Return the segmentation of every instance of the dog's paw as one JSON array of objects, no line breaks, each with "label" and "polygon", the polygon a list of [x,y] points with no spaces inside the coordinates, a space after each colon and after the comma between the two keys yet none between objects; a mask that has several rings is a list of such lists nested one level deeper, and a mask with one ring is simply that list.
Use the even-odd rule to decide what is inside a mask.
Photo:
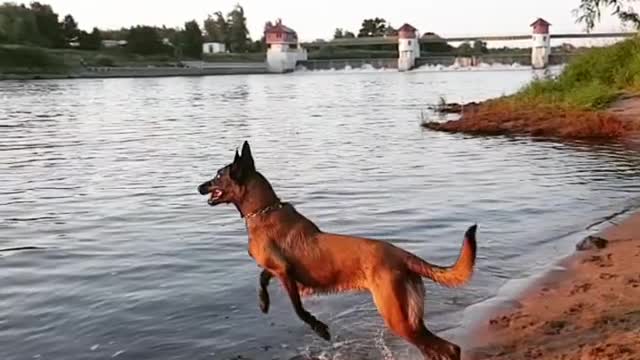
[{"label": "dog's paw", "polygon": [[331,341],[331,336],[327,325],[319,321],[317,321],[313,326],[312,324],[312,329],[322,338],[327,341]]},{"label": "dog's paw", "polygon": [[265,314],[267,314],[269,310],[270,304],[270,299],[268,293],[265,291],[260,291],[259,294],[259,306],[261,311]]}]

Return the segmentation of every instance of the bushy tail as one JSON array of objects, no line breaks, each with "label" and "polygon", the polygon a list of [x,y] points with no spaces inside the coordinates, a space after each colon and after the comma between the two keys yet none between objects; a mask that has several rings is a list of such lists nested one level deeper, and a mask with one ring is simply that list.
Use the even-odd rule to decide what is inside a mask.
[{"label": "bushy tail", "polygon": [[407,253],[405,260],[406,264],[410,270],[424,277],[429,278],[435,282],[444,286],[451,287],[457,287],[463,285],[469,281],[472,275],[475,263],[476,253],[476,235],[477,225],[473,225],[467,230],[459,256],[455,264],[449,267],[442,267],[431,264],[412,254]]}]

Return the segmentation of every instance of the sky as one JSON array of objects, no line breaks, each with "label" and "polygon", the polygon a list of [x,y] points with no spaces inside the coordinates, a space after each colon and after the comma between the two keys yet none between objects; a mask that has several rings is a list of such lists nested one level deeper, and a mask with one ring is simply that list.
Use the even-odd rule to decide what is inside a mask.
[{"label": "sky", "polygon": [[[572,12],[580,0],[412,0],[396,1],[331,0],[317,1],[291,0],[190,0],[172,1],[150,0],[111,0],[107,1],[83,0],[46,0],[61,17],[68,13],[72,14],[82,29],[89,30],[95,26],[105,30],[140,24],[174,27],[183,25],[186,21],[195,19],[201,22],[209,15],[219,10],[226,14],[239,2],[245,9],[250,35],[255,39],[260,38],[265,21],[282,18],[284,24],[296,30],[302,42],[323,38],[331,38],[336,27],[343,28],[357,33],[363,18],[382,17],[396,28],[408,21],[421,32],[434,32],[442,36],[530,34],[529,24],[540,16],[552,24],[551,31],[556,33],[583,32],[583,26],[576,24]],[[621,25],[614,17],[606,16],[595,30],[604,32],[624,30]]]}]

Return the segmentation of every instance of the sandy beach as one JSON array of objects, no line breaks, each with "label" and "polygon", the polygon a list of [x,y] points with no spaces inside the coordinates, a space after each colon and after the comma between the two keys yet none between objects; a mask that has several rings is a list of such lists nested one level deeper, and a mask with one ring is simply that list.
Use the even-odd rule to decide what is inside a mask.
[{"label": "sandy beach", "polygon": [[490,359],[497,360],[539,359],[616,360],[640,359],[640,211],[618,223],[592,236],[589,249],[578,251],[558,264],[565,270],[551,272],[524,291],[507,307],[493,313],[473,327],[466,341],[466,360]]}]

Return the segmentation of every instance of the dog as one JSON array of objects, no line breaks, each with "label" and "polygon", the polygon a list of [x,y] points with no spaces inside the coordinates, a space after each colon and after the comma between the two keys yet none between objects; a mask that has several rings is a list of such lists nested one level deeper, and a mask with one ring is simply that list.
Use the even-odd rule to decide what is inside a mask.
[{"label": "dog", "polygon": [[259,278],[259,307],[265,315],[269,310],[270,298],[267,290],[270,280],[274,277],[280,281],[287,293],[297,316],[322,338],[329,341],[331,337],[327,326],[304,308],[300,297],[306,295],[336,293],[350,291],[369,291],[379,312],[386,324],[393,332],[418,348],[425,359],[459,360],[461,355],[460,347],[437,336],[428,330],[423,321],[425,291],[422,276],[444,286],[457,287],[468,282],[472,276],[476,255],[476,224],[466,231],[458,259],[453,266],[445,267],[433,265],[402,249],[384,241],[327,233],[323,232],[311,221],[301,214],[290,204],[280,200],[269,182],[256,168],[249,144],[245,140],[240,155],[236,149],[233,162],[219,169],[214,178],[201,184],[197,191],[202,195],[209,195],[207,202],[211,206],[222,204],[233,204],[244,219],[248,235],[248,253],[262,269]]}]

